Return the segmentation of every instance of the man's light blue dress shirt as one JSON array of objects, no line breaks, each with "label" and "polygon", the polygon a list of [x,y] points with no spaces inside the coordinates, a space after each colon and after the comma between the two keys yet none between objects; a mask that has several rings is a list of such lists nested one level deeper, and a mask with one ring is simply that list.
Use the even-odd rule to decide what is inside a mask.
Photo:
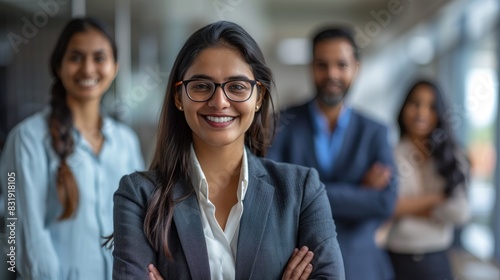
[{"label": "man's light blue dress shirt", "polygon": [[311,102],[309,108],[313,122],[314,130],[314,144],[315,153],[319,168],[321,168],[323,172],[331,172],[335,161],[340,151],[349,122],[351,114],[351,108],[343,106],[339,115],[336,126],[333,132],[330,130],[328,121],[325,116],[321,112],[316,102]]}]

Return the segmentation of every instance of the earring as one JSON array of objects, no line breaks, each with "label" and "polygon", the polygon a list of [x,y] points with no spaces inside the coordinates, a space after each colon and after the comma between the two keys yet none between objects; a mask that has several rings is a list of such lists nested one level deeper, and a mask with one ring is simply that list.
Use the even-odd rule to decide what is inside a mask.
[{"label": "earring", "polygon": [[183,107],[181,106],[179,106],[179,110],[182,111],[183,111]]},{"label": "earring", "polygon": [[259,109],[259,106],[256,106],[256,111],[260,110]]}]

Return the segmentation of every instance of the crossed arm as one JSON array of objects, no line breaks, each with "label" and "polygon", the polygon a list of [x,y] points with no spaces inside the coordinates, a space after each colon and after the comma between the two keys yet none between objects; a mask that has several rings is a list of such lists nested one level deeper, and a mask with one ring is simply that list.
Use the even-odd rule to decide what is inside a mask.
[{"label": "crossed arm", "polygon": [[[282,277],[282,280],[304,280],[308,279],[312,272],[313,268],[311,262],[314,256],[313,252],[309,250],[307,246],[303,246],[299,251],[296,247],[292,254]],[[149,272],[148,274],[149,280],[164,280],[160,273],[152,263],[148,267]]]}]

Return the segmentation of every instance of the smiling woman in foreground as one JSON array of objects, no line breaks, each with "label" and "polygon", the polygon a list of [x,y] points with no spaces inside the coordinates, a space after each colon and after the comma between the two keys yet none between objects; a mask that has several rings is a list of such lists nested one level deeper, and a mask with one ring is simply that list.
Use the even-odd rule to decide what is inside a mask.
[{"label": "smiling woman in foreground", "polygon": [[122,178],[119,189],[115,194],[114,221],[114,279],[190,279],[300,279],[310,278],[325,279],[344,279],[344,269],[330,208],[323,185],[314,169],[273,162],[262,158],[273,135],[271,117],[272,106],[271,91],[273,77],[258,46],[246,31],[236,24],[228,22],[218,22],[204,27],[192,34],[180,51],[173,66],[159,122],[157,146],[149,172],[132,174]]}]

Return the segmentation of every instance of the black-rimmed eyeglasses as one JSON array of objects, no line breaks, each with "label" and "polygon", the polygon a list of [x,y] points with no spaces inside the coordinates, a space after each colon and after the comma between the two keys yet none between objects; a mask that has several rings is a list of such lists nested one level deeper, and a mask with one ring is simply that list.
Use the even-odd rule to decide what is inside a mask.
[{"label": "black-rimmed eyeglasses", "polygon": [[248,100],[252,95],[255,84],[262,86],[261,82],[253,80],[233,80],[220,83],[216,83],[209,80],[203,80],[197,79],[195,80],[186,80],[175,83],[175,87],[182,85],[184,85],[188,98],[195,102],[204,102],[210,100],[216,91],[217,86],[221,87],[226,97],[233,102],[243,102]]}]

